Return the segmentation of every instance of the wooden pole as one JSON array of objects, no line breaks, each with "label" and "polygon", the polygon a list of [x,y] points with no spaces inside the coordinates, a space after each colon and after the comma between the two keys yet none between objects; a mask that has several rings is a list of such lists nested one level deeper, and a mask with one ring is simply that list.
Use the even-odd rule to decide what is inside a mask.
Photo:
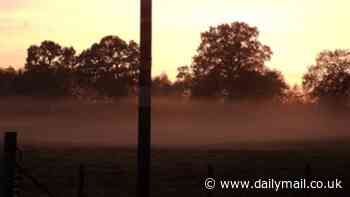
[{"label": "wooden pole", "polygon": [[[312,171],[311,166],[310,164],[306,164],[305,169],[305,176],[306,184],[309,185],[311,181],[311,178],[312,174],[311,176]],[[305,194],[304,192],[305,197],[310,197],[311,195],[311,188],[309,189],[305,189]]]},{"label": "wooden pole", "polygon": [[4,197],[13,197],[15,196],[15,192],[14,188],[15,186],[16,166],[16,159],[17,139],[17,133],[15,132],[7,132],[5,133],[4,142],[4,164],[3,168],[4,178],[3,182],[4,181],[3,185],[4,185],[3,191],[4,193]]},{"label": "wooden pole", "polygon": [[[208,170],[207,174],[208,172],[207,177],[210,178],[214,178],[214,167],[213,166],[209,164],[208,167],[207,171]],[[208,189],[207,196],[208,197],[213,197],[213,191],[209,190]]]},{"label": "wooden pole", "polygon": [[85,173],[85,167],[82,163],[81,165],[79,165],[78,182],[79,180],[78,185],[78,195],[76,196],[80,197],[84,197],[85,196],[84,193],[84,189]]},{"label": "wooden pole", "polygon": [[141,30],[140,39],[141,61],[139,79],[139,103],[138,126],[138,169],[137,192],[137,197],[150,197],[150,171],[151,137],[151,76],[152,54],[152,0],[141,0]]}]

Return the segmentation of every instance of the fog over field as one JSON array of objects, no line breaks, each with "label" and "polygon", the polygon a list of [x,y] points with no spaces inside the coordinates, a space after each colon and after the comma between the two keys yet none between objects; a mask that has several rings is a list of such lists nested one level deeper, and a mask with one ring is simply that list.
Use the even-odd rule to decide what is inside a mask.
[{"label": "fog over field", "polygon": [[[259,145],[261,149],[268,143],[285,144],[289,141],[320,140],[343,140],[350,136],[347,120],[349,116],[328,111],[324,107],[312,105],[285,105],[269,103],[254,104],[241,102],[237,103],[209,102],[198,102],[172,99],[153,99],[152,142],[156,146],[168,147],[209,146],[240,146],[244,148],[249,145]],[[76,146],[84,145],[111,146],[134,146],[137,142],[137,99],[131,99],[110,103],[104,102],[92,103],[69,100],[57,100],[25,98],[2,98],[0,102],[0,130],[1,134],[6,131],[18,131],[20,136],[20,143],[31,145],[47,145],[62,144]]]}]

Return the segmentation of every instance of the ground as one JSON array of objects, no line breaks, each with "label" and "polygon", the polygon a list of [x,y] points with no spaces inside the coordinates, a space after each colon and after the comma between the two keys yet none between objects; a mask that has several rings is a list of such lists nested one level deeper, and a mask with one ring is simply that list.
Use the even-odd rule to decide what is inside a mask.
[{"label": "ground", "polygon": [[[319,179],[341,179],[346,187],[349,180],[349,152],[338,148],[339,142],[326,147],[314,145],[306,149],[272,150],[242,150],[213,148],[212,150],[206,149],[169,149],[161,148],[152,150],[152,197],[170,196],[206,196],[204,181],[207,176],[207,165],[213,165],[215,178],[242,179],[272,178],[279,179],[298,179],[305,176],[305,165],[310,164],[312,177]],[[40,182],[46,185],[55,196],[77,196],[78,170],[80,164],[84,164],[86,168],[86,180],[85,191],[88,196],[136,196],[135,190],[136,174],[136,150],[132,148],[82,147],[61,148],[55,147],[23,147],[25,157],[22,165],[29,169]],[[275,192],[271,191],[268,195],[251,192],[240,193],[233,190],[215,190],[215,196],[304,196],[303,193],[294,191],[290,193]],[[27,180],[23,182],[23,196],[37,196],[39,191]],[[322,193],[316,193],[312,196],[344,196],[344,194],[335,195],[328,190],[322,190]],[[344,192],[346,190],[338,190]]]},{"label": "ground", "polygon": [[[323,108],[311,106],[282,106],[274,104],[249,104],[245,103],[233,104],[159,100],[154,103],[153,117],[152,188],[152,197],[169,196],[207,196],[204,186],[208,165],[213,166],[215,178],[242,179],[272,178],[279,179],[302,178],[305,174],[305,168],[308,163],[311,167],[311,176],[322,179],[342,179],[346,188],[350,178],[349,173],[350,161],[349,157],[350,143],[347,127],[348,116],[331,113]],[[17,131],[19,135],[19,146],[24,154],[22,165],[27,169],[56,196],[77,196],[78,166],[82,164],[86,167],[86,178],[85,191],[88,196],[135,196],[136,178],[137,106],[135,100],[121,101],[114,103],[84,103],[68,100],[63,101],[27,98],[0,99],[0,135],[7,131]],[[303,192],[275,193],[259,193],[228,190],[224,191],[214,190],[213,196],[307,196]],[[39,191],[26,179],[21,183],[23,196],[38,196]],[[312,193],[311,196],[348,196],[323,190],[322,193]]]}]

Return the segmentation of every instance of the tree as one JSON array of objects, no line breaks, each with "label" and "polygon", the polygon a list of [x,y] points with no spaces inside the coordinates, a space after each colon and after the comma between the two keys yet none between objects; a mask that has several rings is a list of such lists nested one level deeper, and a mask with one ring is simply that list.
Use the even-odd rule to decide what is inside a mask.
[{"label": "tree", "polygon": [[329,104],[341,106],[347,105],[349,101],[350,91],[350,50],[342,50],[328,51],[328,50],[320,53],[316,60],[316,64],[309,66],[307,73],[303,77],[303,87],[306,92],[313,98],[321,102]]},{"label": "tree", "polygon": [[261,71],[241,71],[240,76],[236,79],[232,85],[234,92],[230,93],[227,93],[228,96],[240,99],[255,99],[259,100],[272,99],[281,99],[285,92],[288,88],[288,86],[285,82],[283,77],[281,73],[275,70],[272,70],[265,68]]},{"label": "tree", "polygon": [[152,94],[156,96],[170,96],[172,93],[173,95],[173,88],[172,83],[169,79],[167,75],[168,74],[163,73],[160,75],[155,77],[152,81]]},{"label": "tree", "polygon": [[0,96],[7,96],[12,95],[16,93],[14,85],[16,78],[17,74],[15,69],[14,68],[9,66],[10,67],[4,68],[5,69],[0,68]]},{"label": "tree", "polygon": [[189,96],[191,91],[192,86],[193,76],[188,66],[182,66],[177,68],[178,73],[176,77],[176,80],[173,85],[174,93],[175,91],[177,95],[184,96]]},{"label": "tree", "polygon": [[307,104],[308,102],[308,100],[306,96],[303,91],[303,89],[302,87],[298,85],[294,85],[294,86],[288,89],[283,96],[282,101],[283,99],[283,103],[288,104]]},{"label": "tree", "polygon": [[59,95],[61,96],[69,94],[70,89],[71,85],[72,73],[74,65],[76,60],[74,48],[70,47],[62,47],[58,44],[52,41],[43,41],[39,46],[35,45],[30,46],[28,49],[25,67],[25,71],[24,76],[27,83],[29,83],[30,87],[28,90],[32,94],[50,96],[55,96]]},{"label": "tree", "polygon": [[[265,62],[269,60],[272,54],[270,47],[264,45],[258,41],[259,32],[256,27],[251,27],[247,24],[242,22],[236,22],[229,24],[223,24],[216,27],[212,27],[207,31],[201,34],[201,43],[197,51],[197,55],[193,57],[193,62],[190,68],[180,68],[179,77],[183,79],[186,78],[191,81],[191,94],[195,97],[225,97],[231,99],[236,99],[260,97],[272,97],[280,94],[286,87],[285,83],[282,76],[279,72],[269,70],[265,66]],[[191,77],[187,76],[189,72]]]},{"label": "tree", "polygon": [[139,50],[139,46],[133,41],[127,42],[116,36],[106,36],[98,43],[93,44],[90,48],[81,53],[78,59],[78,71],[80,80],[80,84],[84,87],[91,87],[96,90],[102,95],[115,97],[126,96],[136,84],[138,75],[138,67],[140,63]]}]

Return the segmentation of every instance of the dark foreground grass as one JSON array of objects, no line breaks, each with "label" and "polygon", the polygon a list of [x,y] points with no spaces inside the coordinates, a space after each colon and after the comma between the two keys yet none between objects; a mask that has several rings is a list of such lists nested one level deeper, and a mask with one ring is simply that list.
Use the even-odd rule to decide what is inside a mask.
[{"label": "dark foreground grass", "polygon": [[[281,149],[235,148],[227,146],[204,148],[179,149],[173,148],[155,148],[152,154],[152,197],[182,197],[189,196],[203,197],[207,196],[204,186],[204,181],[206,177],[208,163],[215,168],[215,177],[238,179],[256,179],[260,178],[291,179],[301,179],[305,173],[305,165],[309,163],[312,167],[312,175],[321,179],[342,179],[346,188],[350,180],[349,172],[350,162],[347,141],[338,142],[317,144],[305,141],[303,147],[300,143]],[[78,168],[80,164],[85,164],[87,173],[85,189],[86,195],[92,197],[109,197],[113,196],[128,197],[136,196],[136,152],[134,148],[88,147],[28,146],[22,147],[24,154],[23,166],[29,169],[42,183],[46,185],[55,196],[60,197],[77,196]],[[214,196],[299,196],[307,196],[300,191],[258,193],[250,191],[214,190]],[[41,196],[39,191],[28,180],[22,183],[23,192],[21,196],[28,197]],[[323,192],[315,192],[310,196],[348,196],[343,189],[341,193],[335,193],[328,190],[320,190]]]}]

